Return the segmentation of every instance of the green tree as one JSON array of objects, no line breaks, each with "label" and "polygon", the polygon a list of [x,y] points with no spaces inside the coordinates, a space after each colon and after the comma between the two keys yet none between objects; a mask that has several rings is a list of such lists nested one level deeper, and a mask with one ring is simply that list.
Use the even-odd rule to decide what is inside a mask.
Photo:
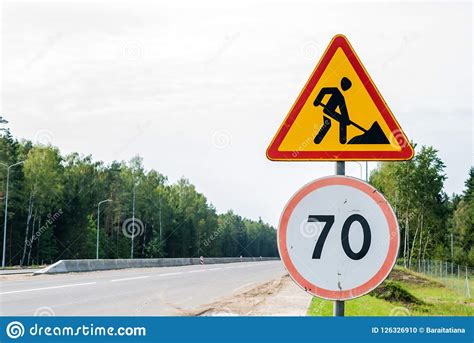
[{"label": "green tree", "polygon": [[[446,178],[444,171],[445,165],[438,156],[438,152],[434,148],[423,146],[411,161],[401,162],[385,162],[371,175],[370,182],[383,193],[394,207],[402,230],[401,254],[406,264],[410,266],[414,259],[421,260],[428,256],[440,258],[445,258],[447,252],[435,248],[445,248],[449,234],[447,229],[449,213],[447,196],[443,191],[443,185]],[[443,251],[441,256],[433,256],[433,252],[438,252]]]},{"label": "green tree", "polygon": [[30,150],[24,164],[24,169],[26,189],[28,192],[28,211],[25,228],[25,238],[22,256],[20,261],[20,265],[29,264],[34,245],[43,239],[42,248],[48,256],[53,256],[56,251],[54,236],[51,231],[53,228],[48,226],[46,231],[35,240],[35,230],[41,228],[42,218],[49,213],[57,211],[61,200],[64,186],[62,180],[63,172],[61,162],[62,160],[57,149],[50,147],[37,146]]},{"label": "green tree", "polygon": [[459,242],[459,248],[455,256],[456,262],[462,264],[469,263],[470,265],[474,265],[474,199],[473,201],[474,193],[474,168],[471,167],[468,178],[465,183],[466,187],[461,198],[456,207],[453,217],[453,232],[457,242]]}]

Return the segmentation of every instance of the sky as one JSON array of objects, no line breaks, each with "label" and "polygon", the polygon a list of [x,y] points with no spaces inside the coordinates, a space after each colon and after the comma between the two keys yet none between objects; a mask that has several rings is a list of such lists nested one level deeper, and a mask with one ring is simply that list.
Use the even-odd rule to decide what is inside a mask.
[{"label": "sky", "polygon": [[[98,1],[1,1],[1,115],[7,118],[13,136],[56,145],[65,153],[78,152],[109,163],[114,160],[128,160],[138,154],[143,157],[145,168],[158,170],[173,182],[185,175],[221,213],[231,209],[246,217],[264,220],[276,226],[284,205],[296,191],[311,180],[334,173],[334,162],[272,162],[266,159],[265,150],[279,127],[333,36],[342,33],[347,37],[409,139],[421,145],[434,145],[445,164],[448,177],[444,188],[448,194],[461,192],[473,159],[472,2],[432,2],[274,1]],[[365,173],[365,164],[349,162],[346,168],[346,174],[357,177]],[[371,162],[368,170],[376,169],[377,163]]]}]

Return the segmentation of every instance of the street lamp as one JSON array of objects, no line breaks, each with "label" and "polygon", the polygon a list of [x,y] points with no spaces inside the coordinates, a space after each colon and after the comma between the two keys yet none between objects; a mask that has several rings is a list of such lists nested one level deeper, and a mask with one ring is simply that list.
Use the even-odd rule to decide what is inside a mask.
[{"label": "street lamp", "polygon": [[162,199],[160,195],[160,202],[159,200],[160,205],[159,212],[159,229],[160,245],[162,242]]},{"label": "street lamp", "polygon": [[97,209],[97,226],[96,249],[96,259],[99,259],[99,228],[100,210],[100,206],[102,203],[111,202],[113,201],[111,199],[107,199],[102,201],[101,200],[98,204]]},{"label": "street lamp", "polygon": [[4,226],[3,243],[2,264],[2,268],[6,267],[5,266],[6,248],[6,235],[7,227],[8,207],[9,183],[9,178],[10,168],[24,163],[24,161],[19,161],[21,162],[18,162],[8,166],[8,165],[4,163],[0,163],[3,165],[7,167],[7,175],[6,190],[5,201],[4,222]]},{"label": "street lamp", "polygon": [[366,180],[364,181],[368,182],[368,161],[366,161]]},{"label": "street lamp", "polygon": [[360,169],[360,177],[361,181],[363,179],[362,172],[362,168],[363,168],[361,163],[357,161],[350,161],[356,163],[359,165]]},{"label": "street lamp", "polygon": [[134,251],[134,243],[135,223],[135,210],[136,192],[136,188],[139,183],[139,181],[134,183],[133,190],[132,210],[132,228],[131,247],[131,257],[129,258],[133,259]]}]

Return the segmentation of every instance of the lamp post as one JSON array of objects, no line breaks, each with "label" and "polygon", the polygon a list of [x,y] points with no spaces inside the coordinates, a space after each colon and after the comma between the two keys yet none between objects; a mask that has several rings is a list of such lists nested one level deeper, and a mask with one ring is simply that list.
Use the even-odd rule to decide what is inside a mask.
[{"label": "lamp post", "polygon": [[135,208],[136,192],[136,188],[139,183],[140,182],[136,182],[133,187],[133,191],[132,208],[132,228],[131,247],[131,257],[129,258],[133,259],[134,251],[134,242],[135,224]]},{"label": "lamp post", "polygon": [[5,266],[6,248],[6,236],[7,228],[8,206],[9,184],[9,177],[10,169],[13,167],[24,163],[24,161],[19,161],[21,162],[18,162],[8,166],[7,164],[3,163],[2,164],[6,166],[7,166],[7,175],[6,190],[5,201],[4,222],[3,242],[2,263],[2,268],[6,267]]},{"label": "lamp post", "polygon": [[363,174],[362,168],[363,169],[361,162],[355,161],[350,161],[356,163],[359,165],[360,169],[360,179],[362,180],[363,178],[362,174]]},{"label": "lamp post", "polygon": [[111,202],[113,201],[110,199],[105,199],[107,200],[100,201],[97,206],[97,220],[96,245],[96,259],[99,259],[99,232],[100,206],[102,203]]},{"label": "lamp post", "polygon": [[364,162],[366,163],[366,170],[365,168],[366,174],[365,172],[366,175],[366,177],[365,181],[368,182],[368,161]]},{"label": "lamp post", "polygon": [[159,231],[160,241],[160,245],[162,242],[162,199],[160,196],[160,202],[159,200],[160,205],[159,212]]}]

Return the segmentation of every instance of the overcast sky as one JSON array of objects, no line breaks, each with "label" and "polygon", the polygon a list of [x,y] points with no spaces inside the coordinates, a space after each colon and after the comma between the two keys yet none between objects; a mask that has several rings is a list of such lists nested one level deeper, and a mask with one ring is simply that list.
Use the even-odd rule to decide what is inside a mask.
[{"label": "overcast sky", "polygon": [[[185,175],[222,212],[231,208],[241,215],[265,220],[276,226],[283,207],[294,192],[310,180],[333,173],[333,163],[288,163],[267,161],[265,150],[333,35],[341,33],[346,35],[408,137],[421,145],[434,145],[447,167],[448,179],[444,187],[449,194],[462,191],[473,158],[472,81],[472,2],[392,2],[380,4],[374,2],[256,1],[133,1],[125,2],[107,1],[65,1],[35,2],[2,1],[2,39],[1,112],[9,121],[13,135],[58,146],[63,153],[79,152],[103,161],[126,160],[139,153],[147,169],[153,168],[168,176],[171,182]],[[360,177],[360,167],[355,163],[348,163],[347,174]]]}]

